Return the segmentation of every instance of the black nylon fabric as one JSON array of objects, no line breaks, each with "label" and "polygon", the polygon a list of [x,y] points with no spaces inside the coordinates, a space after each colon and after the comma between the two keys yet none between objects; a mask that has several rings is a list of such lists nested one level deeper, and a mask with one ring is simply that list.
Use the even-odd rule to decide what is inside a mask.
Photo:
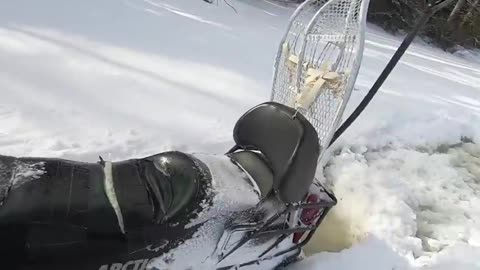
[{"label": "black nylon fabric", "polygon": [[[125,234],[120,230],[119,221],[105,191],[105,173],[103,160],[98,163],[86,163],[57,159],[35,158],[19,158],[0,156],[0,185],[3,203],[0,207],[0,257],[5,258],[15,258],[15,260],[2,260],[2,266],[7,269],[36,270],[46,269],[99,270],[101,266],[116,263],[126,263],[132,260],[155,258],[176,247],[186,239],[191,238],[201,224],[185,228],[187,223],[211,203],[211,173],[205,164],[191,156],[180,152],[167,152],[141,159],[136,159],[112,163],[112,181],[125,225]],[[151,187],[155,187],[160,195],[156,197]],[[157,207],[160,203],[165,207]]]},{"label": "black nylon fabric", "polygon": [[[35,158],[16,158],[0,156],[0,162],[3,166],[0,183],[7,183],[7,188],[2,188],[4,196],[3,204],[0,208],[0,224],[16,224],[38,222],[63,222],[102,231],[105,223],[112,225],[117,224],[115,216],[104,193],[103,186],[103,169],[101,164],[76,162],[59,159]],[[91,214],[101,216],[103,220],[102,224],[91,217]],[[108,226],[110,231],[116,226]]]}]

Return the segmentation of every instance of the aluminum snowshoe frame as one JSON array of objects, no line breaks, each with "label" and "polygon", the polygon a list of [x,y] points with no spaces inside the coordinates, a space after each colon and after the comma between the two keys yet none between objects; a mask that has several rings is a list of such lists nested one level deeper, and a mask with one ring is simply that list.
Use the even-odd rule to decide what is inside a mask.
[{"label": "aluminum snowshoe frame", "polygon": [[[456,0],[427,0],[425,9],[420,16],[417,23],[403,41],[373,85],[359,104],[344,122],[340,125],[341,117],[351,94],[361,64],[363,53],[369,0],[307,0],[302,3],[293,14],[289,22],[287,30],[280,43],[275,62],[271,100],[291,106],[307,112],[306,116],[314,125],[319,133],[323,148],[320,158],[325,150],[329,147],[344,133],[366,108],[390,74],[422,28],[435,13],[453,4]],[[344,25],[343,41],[339,34],[332,40],[340,49],[340,53],[333,57],[336,61],[327,64],[332,69],[324,68],[323,72],[309,73],[308,67],[318,68],[319,63],[325,64],[325,58],[315,57],[318,47],[323,47],[322,55],[327,46],[318,46],[318,41],[314,48],[314,53],[309,55],[308,47],[313,41],[333,39],[328,30],[321,29],[322,23],[317,24],[319,16],[327,17],[326,21],[332,18],[331,14],[343,14],[346,20],[338,25]],[[353,62],[350,62],[351,72],[347,83],[343,88],[343,99],[339,105],[324,97],[333,96],[328,94],[321,98],[319,92],[323,92],[318,85],[322,86],[326,82],[337,79],[341,73],[337,70],[341,61],[348,53],[345,49],[349,43],[352,48],[357,48]],[[302,96],[302,87],[316,82],[318,87],[312,87]],[[317,120],[322,117],[328,116],[335,121],[323,123]],[[350,7],[346,13],[344,8],[335,8],[335,4],[340,7],[343,3],[349,3]],[[326,81],[318,83],[318,78],[312,80],[313,75],[320,77]],[[330,105],[338,108],[335,114],[331,114]],[[340,85],[334,85],[337,91]],[[326,31],[317,33],[318,29]]]},{"label": "aluminum snowshoe frame", "polygon": [[290,106],[303,113],[316,129],[319,135],[319,139],[322,149],[319,160],[328,146],[339,123],[354,86],[362,60],[365,36],[366,22],[369,0],[307,0],[294,12],[290,20],[286,31],[280,43],[275,61],[271,100]]}]

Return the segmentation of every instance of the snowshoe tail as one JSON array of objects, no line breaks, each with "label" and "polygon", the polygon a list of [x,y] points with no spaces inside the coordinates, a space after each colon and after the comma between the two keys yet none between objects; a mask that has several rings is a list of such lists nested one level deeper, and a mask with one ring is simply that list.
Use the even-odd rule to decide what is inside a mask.
[{"label": "snowshoe tail", "polygon": [[305,116],[315,128],[319,136],[320,144],[323,151],[327,148],[340,121],[344,110],[353,89],[363,56],[366,22],[369,0],[307,0],[296,11],[291,18],[286,32],[279,46],[276,59],[273,82],[271,100],[295,108]]}]

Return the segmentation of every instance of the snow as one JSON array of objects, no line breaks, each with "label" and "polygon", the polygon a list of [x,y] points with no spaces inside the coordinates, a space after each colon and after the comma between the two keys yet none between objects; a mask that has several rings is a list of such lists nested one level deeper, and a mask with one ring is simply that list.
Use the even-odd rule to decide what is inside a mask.
[{"label": "snow", "polygon": [[[194,156],[208,166],[212,176],[212,193],[213,198],[211,207],[204,208],[204,212],[200,213],[196,219],[187,226],[193,226],[204,222],[214,217],[229,216],[228,212],[239,211],[250,209],[257,205],[260,200],[259,194],[254,188],[247,176],[241,169],[231,162],[231,161],[228,157],[221,155],[213,155],[196,153]],[[236,187],[234,190],[231,189],[232,185]]]},{"label": "snow", "polygon": [[33,180],[38,179],[45,173],[44,166],[44,162],[24,162],[16,161],[14,164],[14,170],[12,176],[11,185],[12,183],[12,188],[17,188],[26,183]]},{"label": "snow", "polygon": [[348,270],[355,269],[381,270],[388,269],[402,270],[407,269],[408,263],[400,256],[396,253],[384,242],[378,239],[371,237],[356,245],[350,249],[337,253],[331,253],[325,252],[314,255],[290,267],[289,270],[303,270],[326,269]]},{"label": "snow", "polygon": [[[218,240],[222,235],[224,223],[236,212],[242,211],[253,208],[257,205],[260,200],[258,195],[242,170],[230,161],[229,157],[219,155],[195,154],[195,157],[199,159],[209,167],[212,177],[212,184],[209,196],[213,197],[211,204],[208,204],[199,215],[188,224],[186,228],[201,224],[199,228],[194,234],[192,238],[187,240],[171,252],[152,261],[149,265],[161,269],[205,269],[214,269],[218,259],[215,248]],[[255,258],[243,253],[245,259],[253,260]],[[190,258],[207,258],[200,261]],[[230,188],[233,186],[237,187],[234,189]]]},{"label": "snow", "polygon": [[[415,265],[427,265],[432,262],[432,257],[445,248],[453,246],[458,243],[468,244],[478,246],[480,211],[479,182],[478,165],[480,153],[480,147],[473,144],[464,144],[459,146],[446,146],[436,149],[415,149],[388,147],[383,149],[347,148],[333,158],[325,171],[327,178],[334,182],[334,191],[339,199],[339,203],[325,222],[326,230],[341,220],[343,229],[349,233],[343,241],[336,240],[337,249],[346,248],[350,243],[360,241],[372,234],[385,241],[391,247]],[[317,243],[321,241],[321,235],[318,235]]]},{"label": "snow", "polygon": [[0,182],[0,208],[4,202],[3,200],[7,197],[10,191],[18,188],[25,184],[38,179],[44,174],[46,173],[44,166],[44,162],[28,162],[16,160],[14,162],[12,159],[12,164],[6,164],[0,160],[0,179],[5,180]]},{"label": "snow", "polygon": [[[293,10],[270,1],[248,0],[228,0],[238,13],[222,1],[212,5],[199,0],[130,0],[76,1],[54,0],[35,1],[19,0],[0,2],[0,153],[5,155],[61,157],[94,162],[100,154],[109,161],[151,155],[168,149],[195,152],[223,153],[233,145],[231,133],[236,120],[247,109],[269,98],[273,63],[277,46]],[[462,52],[452,55],[418,42],[412,46],[365,112],[334,146],[324,160],[325,170],[317,174],[332,187],[339,201],[306,251],[311,256],[288,269],[460,269],[479,269],[480,245],[480,147],[472,142],[480,142],[480,58],[477,52]],[[351,111],[365,94],[401,41],[401,37],[393,37],[370,25],[368,30],[363,64],[346,114]]]},{"label": "snow", "polygon": [[46,173],[45,168],[44,162],[33,162],[16,160],[12,159],[9,162],[7,157],[6,161],[0,161],[0,207],[4,204],[5,200],[11,191],[20,187],[32,181],[39,179],[42,175]]}]

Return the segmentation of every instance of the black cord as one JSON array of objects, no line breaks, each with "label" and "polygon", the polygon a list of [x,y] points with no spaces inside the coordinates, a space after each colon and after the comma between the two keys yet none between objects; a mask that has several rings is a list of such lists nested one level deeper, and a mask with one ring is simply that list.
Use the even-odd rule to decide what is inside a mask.
[{"label": "black cord", "polygon": [[407,35],[391,59],[367,94],[357,107],[342,125],[335,132],[331,141],[330,142],[329,147],[345,132],[364,110],[383,84],[406,51],[420,30],[436,12],[454,2],[456,0],[442,0],[429,3],[427,8],[413,30]]}]

